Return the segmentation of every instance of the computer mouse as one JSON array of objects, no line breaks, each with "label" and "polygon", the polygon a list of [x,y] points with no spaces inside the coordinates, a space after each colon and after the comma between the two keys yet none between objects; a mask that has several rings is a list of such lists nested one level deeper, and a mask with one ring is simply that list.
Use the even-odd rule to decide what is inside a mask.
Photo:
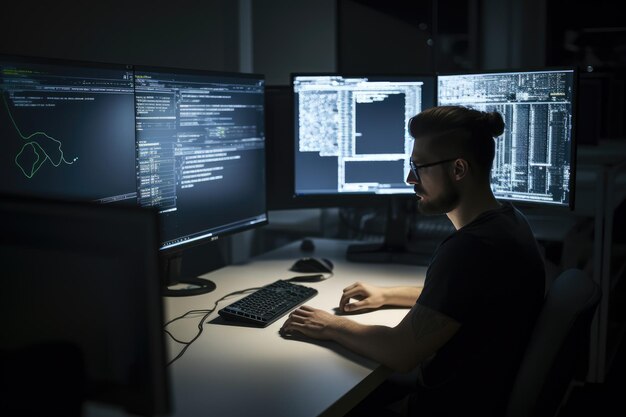
[{"label": "computer mouse", "polygon": [[313,241],[310,239],[306,238],[302,240],[300,247],[301,251],[308,252],[314,251],[315,247],[315,245]]},{"label": "computer mouse", "polygon": [[332,272],[334,266],[331,261],[325,258],[320,258],[306,257],[298,260],[291,266],[290,270],[297,272],[324,272],[328,273]]}]

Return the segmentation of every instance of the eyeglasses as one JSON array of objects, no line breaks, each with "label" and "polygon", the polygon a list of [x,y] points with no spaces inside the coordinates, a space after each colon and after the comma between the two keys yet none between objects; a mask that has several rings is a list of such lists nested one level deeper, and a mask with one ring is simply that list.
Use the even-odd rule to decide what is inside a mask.
[{"label": "eyeglasses", "polygon": [[414,176],[416,181],[420,183],[420,178],[418,170],[422,168],[430,167],[448,162],[454,161],[459,158],[450,158],[452,159],[447,159],[431,163],[424,164],[420,165],[416,165],[411,158],[410,160],[409,158],[409,164],[411,171]]}]

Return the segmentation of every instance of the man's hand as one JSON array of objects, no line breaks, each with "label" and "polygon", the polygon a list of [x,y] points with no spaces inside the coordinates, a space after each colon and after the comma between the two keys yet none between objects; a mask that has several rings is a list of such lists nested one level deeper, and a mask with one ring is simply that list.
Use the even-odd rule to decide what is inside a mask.
[{"label": "man's hand", "polygon": [[[373,309],[381,307],[385,304],[385,289],[371,285],[358,282],[345,288],[341,297],[339,305],[340,312],[352,312],[365,309]],[[350,299],[355,299],[359,301],[349,303]]]},{"label": "man's hand", "polygon": [[[284,323],[280,331],[283,336],[299,333],[307,337],[334,341],[359,354],[367,357],[387,366],[396,371],[407,372],[415,367],[421,361],[431,356],[442,346],[458,331],[460,324],[453,320],[435,311],[417,304],[414,311],[406,316],[396,327],[391,327],[376,325],[365,325],[349,319],[307,306],[303,306],[295,310]],[[414,319],[418,325],[413,324]]]},{"label": "man's hand", "polygon": [[332,338],[331,333],[334,328],[340,326],[342,321],[347,320],[324,311],[307,306],[301,306],[289,315],[289,317],[280,330],[281,334],[289,334],[295,331],[299,332],[306,336],[317,339],[322,339],[327,340]]}]

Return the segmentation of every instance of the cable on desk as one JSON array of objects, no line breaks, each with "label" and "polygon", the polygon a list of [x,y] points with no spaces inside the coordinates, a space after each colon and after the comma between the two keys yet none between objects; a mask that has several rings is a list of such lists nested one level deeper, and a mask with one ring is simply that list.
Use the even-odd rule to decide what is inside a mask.
[{"label": "cable on desk", "polygon": [[[183,349],[179,352],[177,356],[167,363],[166,366],[169,366],[181,357],[192,343],[199,338],[203,331],[203,326],[205,321],[210,314],[216,310],[219,303],[231,296],[243,294],[261,289],[263,287],[256,287],[237,291],[227,294],[215,301],[214,306],[210,309],[204,310],[200,309],[196,310],[190,310],[182,315],[170,320],[163,325],[164,332],[169,335],[172,339],[178,343],[185,345]],[[167,326],[176,321],[184,318],[191,314],[204,314],[198,325],[198,332],[189,342],[182,341],[173,336],[166,328]]]},{"label": "cable on desk", "polygon": [[[164,324],[164,329],[165,333],[169,335],[172,339],[178,343],[183,344],[189,343],[178,339],[167,330],[166,327],[170,324],[176,321],[184,318],[191,314],[202,314],[206,315],[207,313],[210,314],[210,313],[215,310],[191,310],[180,316],[175,318],[171,320]],[[204,321],[204,316],[203,319]]]}]

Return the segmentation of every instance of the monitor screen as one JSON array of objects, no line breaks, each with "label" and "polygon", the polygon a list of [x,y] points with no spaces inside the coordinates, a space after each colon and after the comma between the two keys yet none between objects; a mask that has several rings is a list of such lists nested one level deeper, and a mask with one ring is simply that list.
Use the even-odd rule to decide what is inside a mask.
[{"label": "monitor screen", "polygon": [[0,178],[0,192],[41,197],[62,197],[68,199],[97,201],[102,203],[121,202],[134,205],[136,201],[136,181],[135,172],[133,76],[132,67],[81,63],[0,55]]},{"label": "monitor screen", "polygon": [[161,250],[172,250],[226,233],[242,230],[266,223],[264,104],[264,78],[258,75],[218,73],[157,68],[135,67],[135,93],[138,201],[141,206],[157,207],[160,213],[162,241]]},{"label": "monitor screen", "polygon": [[407,129],[409,119],[424,109],[434,106],[435,76],[370,76],[302,75],[293,76],[294,108],[295,195],[301,197],[321,195],[413,195],[413,188],[405,183],[408,173],[408,159],[412,151],[413,141]]},{"label": "monitor screen", "polygon": [[[4,335],[0,339],[0,367],[4,381],[0,402],[7,415],[77,415],[54,408],[72,405],[71,397],[78,403],[87,400],[119,406],[141,415],[165,414],[169,409],[169,391],[166,370],[166,350],[162,328],[163,318],[158,251],[158,229],[156,212],[130,207],[49,200],[0,197],[0,213],[3,223],[0,239],[0,262],[4,271],[0,276],[0,326]],[[38,391],[36,401],[17,402],[26,392]]]},{"label": "monitor screen", "polygon": [[550,205],[573,206],[573,195],[575,152],[573,137],[573,106],[575,82],[575,74],[573,69],[560,70],[517,72],[501,72],[438,76],[438,105],[463,105],[483,111],[497,111],[502,114],[506,126],[502,137],[496,139],[496,151],[492,172],[491,183],[495,198]]}]

